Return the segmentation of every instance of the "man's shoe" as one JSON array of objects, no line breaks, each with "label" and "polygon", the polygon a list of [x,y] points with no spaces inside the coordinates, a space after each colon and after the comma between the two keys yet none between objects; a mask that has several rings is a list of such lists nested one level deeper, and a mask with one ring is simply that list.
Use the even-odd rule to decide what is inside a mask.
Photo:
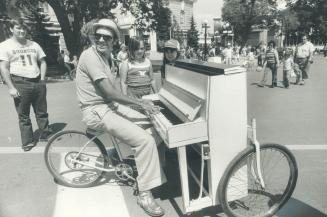
[{"label": "man's shoe", "polygon": [[304,85],[305,83],[305,81],[303,80],[298,84],[300,85]]},{"label": "man's shoe", "polygon": [[159,216],[163,216],[165,214],[164,209],[159,206],[154,199],[151,192],[149,191],[140,191],[138,196],[137,198],[137,202],[143,209],[148,215],[155,217]]},{"label": "man's shoe", "polygon": [[32,142],[27,144],[22,146],[23,151],[25,152],[29,151],[34,147],[36,146],[36,142]]}]

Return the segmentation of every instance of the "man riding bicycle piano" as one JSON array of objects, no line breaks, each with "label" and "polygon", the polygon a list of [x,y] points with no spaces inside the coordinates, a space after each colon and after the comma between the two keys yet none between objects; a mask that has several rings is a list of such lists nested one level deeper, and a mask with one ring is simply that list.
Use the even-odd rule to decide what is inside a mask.
[{"label": "man riding bicycle piano", "polygon": [[139,118],[144,119],[146,116],[126,106],[133,104],[141,107],[146,111],[152,113],[156,113],[160,110],[151,103],[144,100],[131,98],[127,96],[122,95],[120,91],[114,88],[114,79],[109,64],[113,46],[119,39],[120,34],[116,24],[110,19],[100,19],[94,26],[94,45],[84,51],[80,57],[76,73],[77,94],[83,117],[83,122],[90,128],[100,131],[105,131],[131,147],[133,151],[138,172],[137,182],[139,192],[137,202],[145,211],[148,214],[152,216],[160,216],[164,215],[164,210],[157,204],[152,195],[150,190],[162,184],[167,181],[159,160],[157,146],[154,137],[142,128],[132,122]]}]

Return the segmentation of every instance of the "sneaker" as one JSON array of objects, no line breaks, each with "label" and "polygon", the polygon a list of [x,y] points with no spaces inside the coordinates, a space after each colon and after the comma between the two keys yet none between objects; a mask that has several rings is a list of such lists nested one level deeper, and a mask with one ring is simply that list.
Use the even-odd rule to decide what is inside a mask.
[{"label": "sneaker", "polygon": [[305,81],[303,80],[299,82],[299,85],[305,85]]},{"label": "sneaker", "polygon": [[256,85],[259,87],[265,87],[265,85],[260,83]]},{"label": "sneaker", "polygon": [[300,79],[298,78],[297,78],[294,84],[297,85],[300,83]]},{"label": "sneaker", "polygon": [[149,191],[140,191],[137,198],[137,202],[140,206],[148,215],[156,217],[158,216],[162,216],[165,214],[164,209],[157,204],[153,197],[151,192]]},{"label": "sneaker", "polygon": [[36,146],[36,142],[32,142],[27,144],[26,144],[22,146],[23,151],[25,152],[29,151],[34,147]]}]

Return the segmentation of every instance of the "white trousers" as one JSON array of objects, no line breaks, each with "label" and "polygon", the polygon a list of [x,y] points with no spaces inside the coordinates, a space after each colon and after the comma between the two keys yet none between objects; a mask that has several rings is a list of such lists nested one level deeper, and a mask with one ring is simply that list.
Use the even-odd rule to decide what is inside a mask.
[{"label": "white trousers", "polygon": [[[137,182],[140,191],[145,191],[156,187],[166,182],[166,177],[160,164],[157,147],[157,143],[159,143],[159,139],[156,140],[150,133],[135,124],[137,122],[149,122],[148,118],[145,115],[126,106],[118,104],[117,108],[113,108],[105,104],[101,104],[88,107],[82,111],[83,117],[83,121],[89,128],[107,132],[112,136],[118,139],[132,148],[138,172]],[[154,132],[154,128],[150,128],[150,131]]]}]

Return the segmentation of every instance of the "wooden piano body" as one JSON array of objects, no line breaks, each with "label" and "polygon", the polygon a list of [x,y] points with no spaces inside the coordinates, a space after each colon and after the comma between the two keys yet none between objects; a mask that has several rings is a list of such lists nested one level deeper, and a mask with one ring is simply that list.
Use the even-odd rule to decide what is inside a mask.
[{"label": "wooden piano body", "polygon": [[[199,61],[183,60],[176,62],[175,66],[170,65],[166,66],[166,79],[162,87],[157,96],[161,104],[168,110],[168,114],[161,114],[153,116],[153,123],[156,129],[165,142],[168,148],[177,148],[179,166],[182,191],[182,195],[184,212],[188,213],[219,204],[217,193],[219,182],[227,166],[238,153],[247,147],[247,97],[246,74],[244,68],[237,66],[229,66],[222,64],[211,63]],[[203,189],[199,198],[195,199],[190,198],[189,180],[189,176],[195,178],[199,184],[200,181],[188,166],[186,147],[190,145],[194,146],[204,146],[206,150],[206,168],[208,176],[208,180],[207,189]]]}]

